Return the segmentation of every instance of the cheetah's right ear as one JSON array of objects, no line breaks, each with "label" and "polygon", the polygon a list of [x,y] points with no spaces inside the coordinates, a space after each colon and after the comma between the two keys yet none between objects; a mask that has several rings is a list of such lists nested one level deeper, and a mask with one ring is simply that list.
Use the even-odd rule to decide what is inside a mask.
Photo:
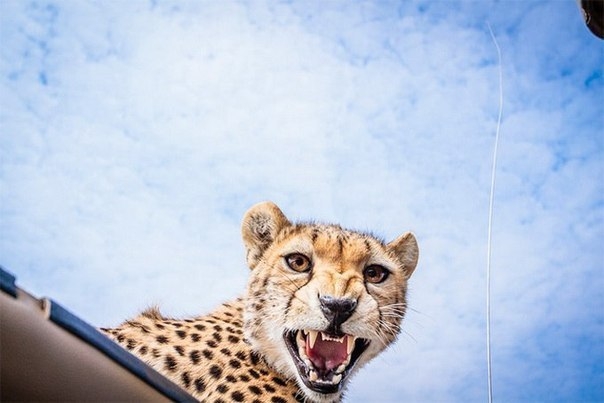
[{"label": "cheetah's right ear", "polygon": [[248,265],[252,269],[257,265],[264,252],[274,240],[277,234],[285,227],[291,225],[289,221],[278,207],[273,202],[262,202],[251,207],[244,216],[242,224],[242,236],[246,251],[246,257]]}]

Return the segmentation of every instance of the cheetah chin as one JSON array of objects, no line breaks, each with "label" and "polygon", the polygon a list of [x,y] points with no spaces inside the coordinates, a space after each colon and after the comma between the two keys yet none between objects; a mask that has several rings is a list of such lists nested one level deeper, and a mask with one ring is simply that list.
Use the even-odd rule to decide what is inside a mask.
[{"label": "cheetah chin", "polygon": [[340,391],[345,382],[343,382],[351,372],[355,364],[369,345],[371,341],[346,334],[334,335],[320,331],[303,329],[286,332],[283,337],[288,350],[296,366],[298,372],[305,385],[313,391],[326,394]]}]

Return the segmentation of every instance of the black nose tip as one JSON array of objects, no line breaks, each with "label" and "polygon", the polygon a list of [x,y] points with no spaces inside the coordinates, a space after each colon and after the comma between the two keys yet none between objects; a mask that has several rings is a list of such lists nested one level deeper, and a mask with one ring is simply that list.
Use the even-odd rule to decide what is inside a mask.
[{"label": "black nose tip", "polygon": [[320,296],[319,298],[321,310],[323,314],[330,324],[330,327],[338,333],[338,329],[344,322],[350,318],[357,306],[357,300],[349,298],[336,298],[329,296]]}]

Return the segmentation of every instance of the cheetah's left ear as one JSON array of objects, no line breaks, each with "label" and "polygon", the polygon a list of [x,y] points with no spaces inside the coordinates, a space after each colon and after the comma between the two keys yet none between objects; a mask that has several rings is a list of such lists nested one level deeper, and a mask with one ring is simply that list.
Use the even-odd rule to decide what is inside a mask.
[{"label": "cheetah's left ear", "polygon": [[387,250],[394,254],[402,264],[405,275],[408,279],[412,274],[417,266],[419,255],[419,251],[417,241],[415,237],[412,233],[409,232],[402,235],[387,245]]},{"label": "cheetah's left ear", "polygon": [[242,224],[242,235],[246,250],[246,255],[248,266],[252,269],[257,265],[264,252],[274,240],[278,233],[285,227],[291,225],[289,221],[278,207],[273,202],[262,202],[251,207],[244,216]]}]

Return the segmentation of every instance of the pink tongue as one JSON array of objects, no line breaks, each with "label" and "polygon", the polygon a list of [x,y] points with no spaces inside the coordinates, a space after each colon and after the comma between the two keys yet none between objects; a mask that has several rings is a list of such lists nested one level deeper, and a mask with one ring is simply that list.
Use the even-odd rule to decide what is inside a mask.
[{"label": "pink tongue", "polygon": [[316,340],[314,348],[310,349],[310,343],[308,338],[306,344],[306,353],[316,369],[320,369],[329,371],[338,367],[347,359],[347,339],[342,343],[335,341],[323,340],[320,334]]}]

